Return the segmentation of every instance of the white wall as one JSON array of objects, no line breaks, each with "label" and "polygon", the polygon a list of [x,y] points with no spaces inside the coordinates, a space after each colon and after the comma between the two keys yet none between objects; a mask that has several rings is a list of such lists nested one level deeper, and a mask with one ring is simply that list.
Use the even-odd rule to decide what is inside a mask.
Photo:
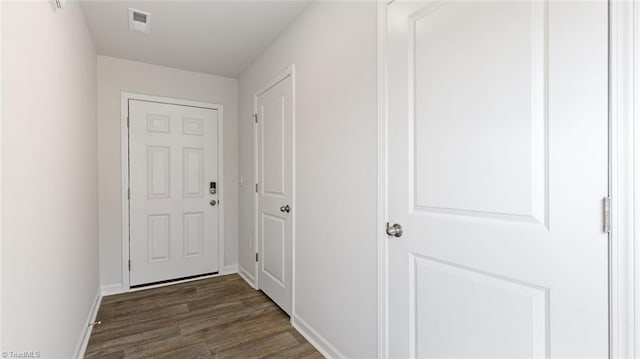
[{"label": "white wall", "polygon": [[2,12],[2,224],[2,351],[39,351],[42,358],[71,358],[86,327],[86,321],[99,288],[97,226],[96,81],[96,54],[81,11],[75,2],[66,2],[64,10],[54,11],[51,2],[4,2]]},{"label": "white wall", "polygon": [[237,91],[237,79],[216,76],[102,56],[98,56],[98,148],[99,170],[99,212],[100,264],[101,284],[105,286],[116,287],[122,283],[122,267],[121,150],[121,92],[129,92],[220,104],[224,106],[224,153],[225,211],[224,215],[225,241],[225,266],[237,265],[238,197]]},{"label": "white wall", "polygon": [[253,107],[253,93],[288,65],[296,64],[296,204],[293,209],[296,213],[295,288],[295,304],[294,323],[307,324],[328,351],[351,358],[371,358],[377,356],[376,217],[376,129],[377,117],[376,2],[314,2],[289,29],[239,77],[239,104],[240,172],[247,180],[240,190],[240,266],[250,275],[254,275],[254,251],[249,248],[253,235],[253,125],[250,119]]}]

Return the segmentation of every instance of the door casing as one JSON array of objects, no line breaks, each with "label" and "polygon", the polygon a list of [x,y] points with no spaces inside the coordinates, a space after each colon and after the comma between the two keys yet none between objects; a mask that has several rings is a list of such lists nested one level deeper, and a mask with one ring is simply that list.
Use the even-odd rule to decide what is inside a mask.
[{"label": "door casing", "polygon": [[612,199],[612,228],[610,247],[610,358],[640,358],[640,291],[640,212],[638,208],[640,203],[640,106],[640,40],[640,1],[609,1],[610,49],[610,121],[609,125],[610,145],[610,195]]},{"label": "door casing", "polygon": [[[175,105],[195,107],[217,110],[219,115],[218,124],[218,177],[219,219],[218,233],[219,257],[220,269],[224,268],[224,218],[225,202],[224,195],[225,191],[224,182],[224,155],[223,151],[224,145],[224,113],[222,105],[210,103],[156,96],[125,92],[121,92],[121,166],[122,180],[121,184],[122,224],[122,292],[130,291],[129,263],[130,255],[129,247],[130,235],[129,228],[130,222],[128,190],[129,192],[129,130],[127,126],[129,110],[129,100],[138,100],[170,104]],[[218,275],[223,274],[221,269]]]},{"label": "door casing", "polygon": [[[291,303],[291,321],[296,315],[295,306],[296,260],[295,262],[296,236],[296,175],[296,116],[296,94],[295,65],[292,64],[284,69],[277,75],[260,88],[254,93],[253,104],[253,113],[256,114],[258,110],[258,97],[276,84],[288,77],[291,77],[292,89],[292,119],[291,123],[292,139],[292,193],[291,206],[293,210],[290,214],[290,220],[292,221],[291,256],[291,264],[292,262],[291,275],[292,294]],[[258,192],[254,190],[254,228],[253,249],[254,253],[258,253],[259,242],[259,196]],[[258,184],[258,160],[260,152],[258,146],[258,128],[252,118],[254,133],[254,181],[253,185]],[[255,289],[259,289],[258,275],[259,263],[257,260],[254,264],[254,281],[253,285]]]}]

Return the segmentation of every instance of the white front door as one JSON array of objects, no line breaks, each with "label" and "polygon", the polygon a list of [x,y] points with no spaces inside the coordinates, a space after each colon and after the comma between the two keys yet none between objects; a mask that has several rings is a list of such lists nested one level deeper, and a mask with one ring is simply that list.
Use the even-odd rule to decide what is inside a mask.
[{"label": "white front door", "polygon": [[[217,202],[220,189],[218,185],[218,127],[219,115],[217,110],[145,101],[129,100],[130,196],[130,282],[132,286],[211,273],[219,272],[219,206]],[[209,193],[215,182],[216,194]]]},{"label": "white front door", "polygon": [[535,1],[496,1],[394,2],[387,6],[385,38],[386,43],[388,115],[388,217],[391,224],[399,223],[405,232],[400,237],[388,237],[388,345],[390,357],[459,358],[608,357],[608,235],[603,232],[603,199],[608,193],[608,37],[607,2]]},{"label": "white front door", "polygon": [[287,313],[291,315],[292,295],[292,221],[293,175],[292,169],[293,161],[292,151],[293,139],[292,125],[293,115],[292,79],[290,75],[256,95],[258,175],[258,287]]}]

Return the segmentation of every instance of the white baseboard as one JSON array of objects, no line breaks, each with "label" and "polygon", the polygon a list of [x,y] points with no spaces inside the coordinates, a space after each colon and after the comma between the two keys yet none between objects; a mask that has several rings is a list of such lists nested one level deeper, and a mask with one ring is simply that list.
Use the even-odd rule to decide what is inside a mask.
[{"label": "white baseboard", "polygon": [[238,273],[252,288],[257,289],[258,289],[255,284],[255,280],[254,276],[253,276],[247,272],[244,268],[240,267],[239,268]]},{"label": "white baseboard", "polygon": [[107,296],[117,294],[124,293],[124,291],[121,284],[113,284],[109,285],[105,285],[101,286],[101,292],[102,296]]},{"label": "white baseboard", "polygon": [[[140,289],[149,289],[164,286],[182,283],[192,281],[214,277],[221,275],[225,275],[229,274],[238,273],[238,264],[223,266],[220,273],[202,277],[195,278],[172,282],[164,283],[152,286],[145,287]],[[101,286],[102,296],[106,296],[123,293],[127,292],[121,284],[113,284],[109,285],[105,285]],[[139,289],[129,290],[134,291]]]},{"label": "white baseboard", "polygon": [[101,292],[101,288],[98,288],[94,301],[86,319],[85,323],[74,352],[73,358],[82,359],[84,357],[93,327],[89,324],[95,321],[100,305],[102,297]]},{"label": "white baseboard", "polygon": [[222,273],[220,274],[224,275],[236,273],[238,273],[238,264],[232,264],[234,265],[230,265],[224,266],[222,269]]},{"label": "white baseboard", "polygon": [[341,353],[334,347],[323,337],[312,328],[309,324],[294,313],[294,314],[291,318],[291,322],[292,326],[316,348],[321,354],[327,358],[346,358],[346,356]]}]

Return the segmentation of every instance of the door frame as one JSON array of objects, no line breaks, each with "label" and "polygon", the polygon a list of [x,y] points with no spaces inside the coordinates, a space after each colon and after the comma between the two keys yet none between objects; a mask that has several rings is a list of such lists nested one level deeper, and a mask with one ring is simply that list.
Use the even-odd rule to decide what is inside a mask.
[{"label": "door frame", "polygon": [[224,116],[223,105],[218,104],[142,94],[126,92],[121,92],[121,191],[122,255],[121,259],[122,281],[122,292],[130,292],[130,272],[128,266],[128,262],[130,258],[130,250],[129,246],[130,240],[130,201],[128,197],[129,183],[129,128],[127,123],[129,114],[129,100],[135,100],[151,102],[216,110],[218,111],[218,192],[219,199],[218,252],[219,267],[218,275],[222,274],[224,266],[224,211],[225,205],[224,194],[225,190],[224,183]]},{"label": "door frame", "polygon": [[[276,85],[289,77],[291,78],[292,94],[292,121],[291,125],[292,143],[292,167],[291,171],[292,177],[292,189],[291,206],[293,209],[289,217],[292,222],[291,255],[291,315],[290,319],[293,320],[295,313],[295,281],[296,263],[295,259],[296,239],[296,174],[296,96],[295,65],[293,64],[284,69],[277,75],[253,93],[253,115],[257,114],[258,108],[258,97]],[[259,246],[259,193],[254,190],[254,238],[253,245],[254,253],[258,254]],[[254,185],[259,185],[258,167],[260,151],[258,147],[258,128],[257,123],[252,117],[254,137],[253,145],[254,149],[254,164],[253,168],[254,174]],[[255,260],[254,267],[254,288],[259,291],[259,262]]]},{"label": "door frame", "polygon": [[640,2],[611,0],[609,4],[610,28],[610,120],[609,128],[610,142],[610,195],[612,199],[612,231],[610,237],[610,358],[640,358],[640,265],[640,64]]},{"label": "door frame", "polygon": [[[640,64],[640,0],[629,1],[611,0],[609,4],[610,99],[609,134],[609,193],[612,198],[609,267],[610,278],[609,309],[609,358],[640,358],[640,279]],[[386,26],[387,7],[395,0],[377,0],[378,111],[377,126],[378,133],[377,144],[377,244],[378,266],[377,276],[378,292],[378,358],[388,358],[388,265],[387,260],[389,240],[384,231],[388,218],[387,167],[388,159],[387,120],[386,55]]]}]

